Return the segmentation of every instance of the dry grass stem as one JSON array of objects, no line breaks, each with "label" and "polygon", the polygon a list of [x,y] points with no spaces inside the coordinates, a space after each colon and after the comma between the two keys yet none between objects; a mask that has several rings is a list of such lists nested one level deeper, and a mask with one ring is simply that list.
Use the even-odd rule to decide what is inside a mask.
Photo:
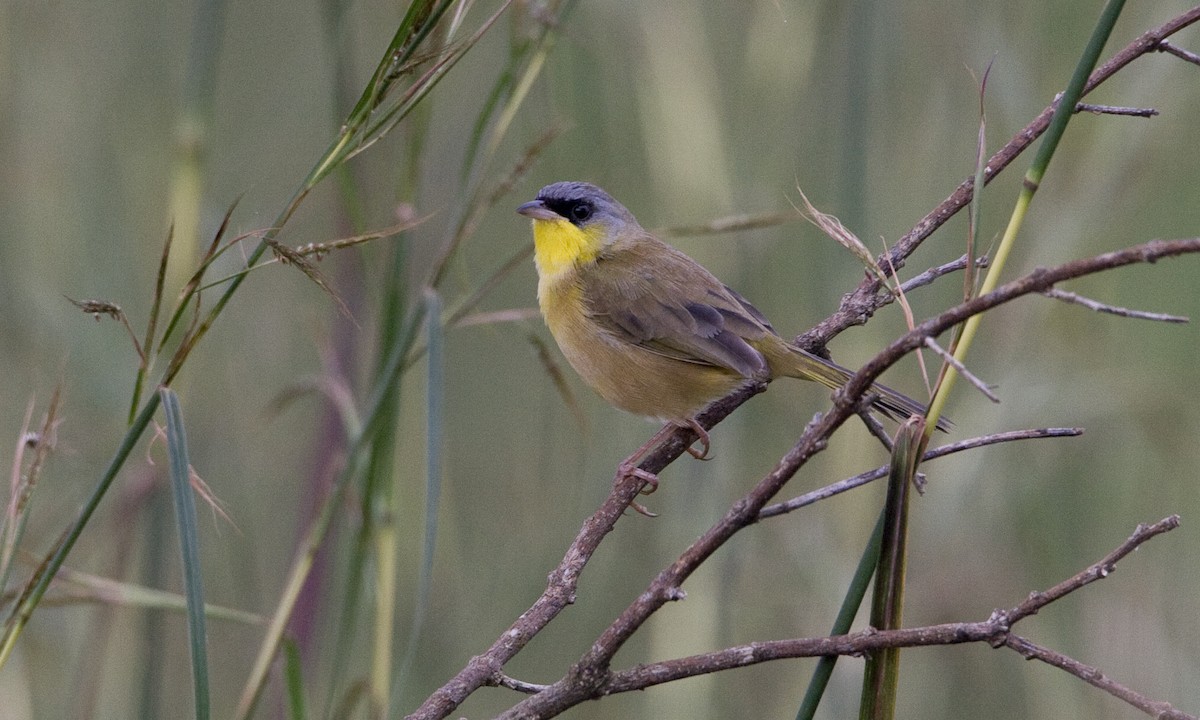
[{"label": "dry grass stem", "polygon": [[125,329],[142,363],[146,363],[146,356],[142,346],[122,309],[114,303],[96,299],[76,300],[64,295],[67,300],[85,313],[92,315],[95,320],[99,322],[102,314],[118,321]]},{"label": "dry grass stem", "polygon": [[885,273],[875,257],[858,237],[846,228],[837,217],[820,211],[812,204],[802,190],[796,186],[804,207],[796,208],[797,212],[828,236],[833,239],[856,256],[868,271],[881,283],[886,286],[890,277],[894,276],[894,266],[892,275]]},{"label": "dry grass stem", "polygon": [[693,225],[681,225],[655,229],[653,233],[661,237],[686,237],[737,232],[778,226],[801,219],[803,215],[797,210],[792,212],[753,214],[738,214],[715,219],[705,224]]}]

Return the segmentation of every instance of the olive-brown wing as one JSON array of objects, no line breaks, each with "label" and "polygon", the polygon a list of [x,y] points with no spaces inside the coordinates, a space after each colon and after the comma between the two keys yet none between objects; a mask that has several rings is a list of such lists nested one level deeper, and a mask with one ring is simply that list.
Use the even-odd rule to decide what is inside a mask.
[{"label": "olive-brown wing", "polygon": [[767,363],[763,355],[749,343],[774,332],[754,307],[725,286],[703,267],[677,250],[646,235],[635,242],[616,243],[598,257],[594,265],[582,274],[583,294],[590,318],[614,337],[658,354],[686,362],[722,367],[745,377],[757,377],[767,373]]}]

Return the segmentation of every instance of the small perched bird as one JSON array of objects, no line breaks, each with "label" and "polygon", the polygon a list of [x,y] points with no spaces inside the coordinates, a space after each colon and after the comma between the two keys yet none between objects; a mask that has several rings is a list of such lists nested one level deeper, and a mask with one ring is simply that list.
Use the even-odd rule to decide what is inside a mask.
[{"label": "small perched bird", "polygon": [[[789,377],[813,380],[835,390],[849,381],[851,371],[784,341],[755,307],[692,259],[643,229],[632,213],[597,186],[582,182],[558,182],[542,188],[535,199],[518,207],[517,212],[532,219],[540,312],[568,362],[601,397],[620,409],[693,429],[703,450],[689,452],[703,459],[709,448],[708,434],[694,419],[707,404],[750,382]],[[883,385],[873,385],[874,408],[897,419],[926,412],[924,405]],[[661,432],[628,461],[633,464],[662,438]],[[939,430],[950,426],[939,420]]]}]

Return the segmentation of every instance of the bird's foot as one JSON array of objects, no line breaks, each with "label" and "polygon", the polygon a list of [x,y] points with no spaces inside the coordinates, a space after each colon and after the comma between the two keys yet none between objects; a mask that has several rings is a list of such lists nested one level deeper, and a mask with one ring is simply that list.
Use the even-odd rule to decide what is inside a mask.
[{"label": "bird's foot", "polygon": [[[659,480],[657,475],[642,469],[628,462],[622,462],[618,469],[618,480],[627,477],[632,477],[644,482],[638,493],[645,495],[653,494],[658,488]],[[629,504],[635,511],[647,517],[657,517],[657,514],[650,511],[638,502],[634,501]]]},{"label": "bird's foot", "polygon": [[659,484],[659,480],[657,475],[627,462],[622,462],[618,468],[618,479],[625,477],[633,477],[642,480],[644,484],[640,490],[640,494],[649,495],[656,491]]},{"label": "bird's foot", "polygon": [[710,438],[708,432],[694,419],[689,419],[688,425],[698,436],[697,442],[701,445],[700,451],[690,445],[685,449],[691,456],[698,460],[705,460],[709,459],[710,443]]}]

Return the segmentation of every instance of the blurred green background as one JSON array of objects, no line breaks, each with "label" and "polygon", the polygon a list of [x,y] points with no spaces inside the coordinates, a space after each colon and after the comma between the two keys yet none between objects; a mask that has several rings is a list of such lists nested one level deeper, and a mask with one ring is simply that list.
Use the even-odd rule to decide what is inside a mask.
[{"label": "blurred green background", "polygon": [[[500,178],[548,126],[566,128],[456,254],[441,293],[451,308],[530,241],[528,224],[511,210],[552,180],[586,179],[604,186],[651,228],[707,222],[730,214],[787,211],[803,192],[877,249],[902,234],[973,170],[978,76],[993,61],[987,96],[989,151],[1010,138],[1063,87],[1100,10],[1101,2],[592,2],[584,0],[567,16],[542,72],[486,174]],[[1101,668],[1114,679],[1193,713],[1200,709],[1200,588],[1198,346],[1195,328],[1118,319],[1030,297],[990,314],[969,365],[1003,397],[996,406],[960,383],[950,407],[956,438],[1029,427],[1081,425],[1084,437],[995,447],[928,464],[929,490],[914,502],[906,625],[983,619],[1097,561],[1141,523],[1179,512],[1184,526],[1124,561],[1117,573],[1019,625],[1021,634]],[[122,328],[81,315],[63,296],[115,301],[142,332],[166,230],[196,6],[178,2],[4,2],[0,8],[0,467],[9,467],[29,401],[41,412],[58,382],[65,388],[57,451],[39,488],[24,546],[41,554],[72,518],[122,436],[137,359]],[[330,256],[320,266],[354,309],[354,323],[297,271],[276,267],[252,275],[178,381],[195,468],[225,505],[231,523],[201,509],[208,601],[269,615],[316,496],[312,476],[332,462],[329,412],[316,394],[275,411],[278,397],[337,368],[360,396],[371,365],[389,252],[402,242],[417,279],[450,236],[467,193],[462,169],[474,122],[514,44],[528,35],[536,4],[517,3],[434,91],[423,113],[354,162],[362,226],[349,224],[335,181],[323,184],[279,237],[291,246],[393,224],[402,199],[432,219],[401,238]],[[431,610],[396,705],[406,712],[494,640],[537,595],[581,522],[607,494],[614,466],[655,428],[607,407],[568,374],[586,422],[580,422],[555,389],[532,341],[551,342],[538,318],[456,329],[447,336],[445,462]],[[287,2],[230,3],[219,25],[213,119],[206,136],[199,235],[207,240],[235,198],[234,233],[265,229],[328,143],[404,12],[381,1],[339,7]],[[1139,60],[1087,100],[1158,108],[1160,118],[1076,117],[1035,202],[1009,275],[1155,238],[1195,237],[1200,230],[1200,69],[1160,54]],[[882,500],[883,487],[870,487],[746,530],[685,585],[688,600],[663,609],[616,658],[618,668],[757,640],[825,634]],[[661,518],[625,517],[589,566],[573,605],[506,669],[527,682],[552,682],[638,593],[786,451],[828,394],[811,384],[778,383],[713,431],[715,460],[676,462],[647,503]],[[39,608],[0,680],[4,718],[187,717],[191,703],[184,615],[94,604]],[[982,645],[905,651],[901,680],[902,717],[1127,718],[1135,711],[1064,673]],[[784,334],[797,334],[829,314],[863,274],[858,261],[805,222],[769,229],[672,241],[755,302]],[[69,568],[179,591],[180,573],[161,448],[141,445],[68,561]],[[793,717],[814,663],[799,659],[705,677],[577,707],[570,718]],[[402,386],[394,487],[401,500],[397,648],[407,649],[424,517],[425,373],[417,367]],[[349,502],[302,629],[305,675],[314,718],[369,667],[366,629],[337,689],[329,688],[343,556],[358,521]],[[1200,316],[1194,257],[1106,274],[1066,288],[1113,304]],[[209,641],[216,717],[231,713],[262,636],[259,628],[212,620]],[[851,425],[788,486],[790,496],[885,463],[883,450]],[[904,327],[891,307],[830,345],[839,362],[856,367]],[[1130,3],[1108,52],[1186,8],[1183,2]],[[985,192],[983,242],[1003,228],[1028,156]],[[916,273],[962,254],[966,222],[959,217],[925,244],[904,272]],[[843,660],[819,716],[840,719],[856,712],[860,661]],[[482,311],[533,307],[535,279],[530,261],[486,297]],[[919,318],[938,312],[962,292],[958,276],[910,297]],[[516,702],[511,691],[483,689],[454,715],[487,717]],[[888,384],[921,395],[920,373],[912,360],[888,374]],[[258,716],[280,718],[285,699],[273,681]],[[472,26],[496,8],[490,1],[468,12]],[[1177,41],[1200,52],[1200,34],[1188,30]]]}]

